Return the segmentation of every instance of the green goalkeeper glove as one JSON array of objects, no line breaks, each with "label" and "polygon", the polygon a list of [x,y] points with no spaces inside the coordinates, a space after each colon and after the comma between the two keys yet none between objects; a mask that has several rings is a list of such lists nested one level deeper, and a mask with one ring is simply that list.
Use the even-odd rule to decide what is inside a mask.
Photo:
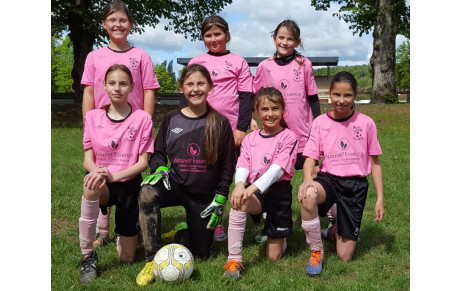
[{"label": "green goalkeeper glove", "polygon": [[208,224],[207,225],[207,229],[213,229],[219,225],[220,225],[222,221],[222,217],[224,210],[224,206],[228,198],[224,196],[219,194],[216,194],[213,200],[209,206],[200,213],[201,218],[205,218],[210,215],[211,215],[211,217]]},{"label": "green goalkeeper glove", "polygon": [[161,179],[166,189],[169,190],[171,189],[169,181],[169,176],[168,172],[169,170],[166,166],[161,166],[156,169],[155,173],[150,175],[145,178],[141,184],[141,186],[144,185],[151,184],[149,185],[154,185]]}]

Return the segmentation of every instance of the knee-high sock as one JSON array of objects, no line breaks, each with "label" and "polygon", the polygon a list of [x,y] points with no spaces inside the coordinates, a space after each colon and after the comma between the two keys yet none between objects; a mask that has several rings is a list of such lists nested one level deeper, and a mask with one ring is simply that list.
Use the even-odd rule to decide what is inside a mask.
[{"label": "knee-high sock", "polygon": [[94,250],[93,243],[95,235],[96,224],[99,211],[99,199],[95,201],[91,201],[87,200],[82,197],[81,208],[81,215],[79,219],[79,232],[80,246],[82,254],[86,254]]},{"label": "knee-high sock", "polygon": [[321,238],[321,233],[320,222],[319,217],[316,217],[315,219],[308,221],[302,219],[302,229],[303,229],[306,236],[306,241],[310,248],[310,250],[322,250],[323,246]]},{"label": "knee-high sock", "polygon": [[233,260],[237,261],[242,262],[243,258],[242,255],[242,246],[244,235],[245,228],[246,224],[246,212],[237,211],[231,208],[229,215],[228,238],[228,253],[229,251],[228,261]]},{"label": "knee-high sock", "polygon": [[337,214],[337,204],[334,203],[332,207],[331,207],[327,213],[328,218],[331,220],[336,220]]},{"label": "knee-high sock", "polygon": [[105,235],[109,235],[110,231],[110,221],[111,207],[107,207],[107,215],[103,215],[101,211],[99,210],[98,218],[97,219],[96,232],[101,233]]}]

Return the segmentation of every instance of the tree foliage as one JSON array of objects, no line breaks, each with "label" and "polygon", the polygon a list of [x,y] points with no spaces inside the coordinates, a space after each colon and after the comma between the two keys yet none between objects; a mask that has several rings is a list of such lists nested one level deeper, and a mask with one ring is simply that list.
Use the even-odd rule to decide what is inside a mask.
[{"label": "tree foliage", "polygon": [[[167,61],[164,61],[163,63],[155,65],[154,67],[155,71],[155,74],[161,86],[161,88],[157,90],[156,91],[156,92],[161,93],[169,93],[176,92],[177,90],[177,86],[174,72],[170,71],[166,65]],[[172,64],[172,61],[170,61],[170,64]]]},{"label": "tree foliage", "polygon": [[62,39],[58,37],[53,36],[51,40],[51,92],[57,92],[64,93],[69,91],[72,87],[73,81],[71,76],[71,72],[73,64],[73,47],[71,42],[69,38]]},{"label": "tree foliage", "polygon": [[410,42],[411,41],[407,40],[398,47],[396,51],[396,85],[401,88],[406,89],[410,89]]},{"label": "tree foliage", "polygon": [[[325,11],[330,9],[331,3],[337,3],[340,7],[338,12],[332,15],[350,24],[349,28],[353,31],[353,35],[357,33],[361,36],[365,33],[369,33],[374,29],[377,13],[376,4],[380,1],[372,0],[311,0],[311,5],[315,7],[316,9]],[[410,37],[410,19],[409,6],[406,5],[404,0],[396,0],[390,9],[394,10],[398,18],[397,24],[398,26],[397,30],[399,34],[403,35],[408,38]]]},{"label": "tree foliage", "polygon": [[400,34],[410,38],[410,7],[406,5],[406,0],[311,0],[311,5],[318,10],[328,10],[333,2],[340,6],[339,11],[333,15],[349,24],[353,34],[357,33],[361,36],[372,31],[373,39],[373,53],[370,60],[372,80],[372,96],[371,103],[393,102],[396,98],[395,68],[396,67],[395,46],[396,35]]},{"label": "tree foliage", "polygon": [[[73,45],[74,51],[74,64],[72,72],[72,77],[74,81],[73,89],[81,94],[82,89],[79,85],[84,68],[84,64],[87,54],[92,51],[94,45],[101,46],[106,43],[106,35],[103,30],[101,25],[102,19],[102,11],[108,1],[98,0],[51,0],[52,9],[51,14],[52,34],[59,34],[65,31],[69,31],[69,37]],[[163,29],[173,31],[193,40],[198,39],[200,35],[200,26],[205,17],[216,13],[220,11],[228,4],[232,3],[232,0],[184,0],[180,1],[172,0],[158,0],[153,1],[137,0],[126,0],[124,1],[130,10],[135,21],[132,31],[140,33],[144,32],[144,28],[149,26],[154,28],[159,23],[161,19],[170,19]]]}]

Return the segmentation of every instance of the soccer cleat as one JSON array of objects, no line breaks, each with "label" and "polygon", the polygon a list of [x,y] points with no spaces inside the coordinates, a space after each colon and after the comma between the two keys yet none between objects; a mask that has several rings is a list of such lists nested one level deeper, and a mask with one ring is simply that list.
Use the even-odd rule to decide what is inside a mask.
[{"label": "soccer cleat", "polygon": [[100,247],[104,246],[108,244],[109,236],[101,233],[96,233],[96,237],[93,243],[93,246],[96,247]]},{"label": "soccer cleat", "polygon": [[241,276],[240,275],[242,271],[245,271],[245,269],[241,262],[239,262],[234,260],[230,260],[224,267],[225,271],[224,276],[230,279],[239,280]]},{"label": "soccer cleat", "polygon": [[93,251],[90,253],[82,255],[81,261],[78,263],[77,267],[81,267],[80,278],[79,278],[82,283],[86,283],[91,281],[95,279],[97,275],[96,266],[98,262],[98,257],[97,252]]},{"label": "soccer cleat", "polygon": [[336,223],[334,224],[323,232],[321,234],[321,238],[326,241],[335,241],[336,239],[336,235],[337,225]]},{"label": "soccer cleat", "polygon": [[145,286],[153,282],[155,277],[154,274],[153,269],[153,265],[154,261],[153,260],[151,261],[146,263],[144,267],[141,271],[137,276],[136,278],[136,282],[138,286]]},{"label": "soccer cleat", "polygon": [[321,274],[322,270],[322,266],[324,259],[324,251],[322,250],[312,250],[307,267],[306,268],[306,275],[311,276],[318,276]]},{"label": "soccer cleat", "polygon": [[186,222],[182,222],[178,224],[172,229],[172,230],[166,233],[162,234],[162,238],[163,242],[168,243],[173,243],[176,232],[183,229],[187,229],[188,227]]},{"label": "soccer cleat", "polygon": [[256,235],[255,240],[258,243],[265,243],[267,240],[267,235],[264,234],[262,230],[260,233]]},{"label": "soccer cleat", "polygon": [[225,229],[223,225],[218,225],[214,230],[214,241],[219,242],[225,241],[227,238],[225,231]]}]

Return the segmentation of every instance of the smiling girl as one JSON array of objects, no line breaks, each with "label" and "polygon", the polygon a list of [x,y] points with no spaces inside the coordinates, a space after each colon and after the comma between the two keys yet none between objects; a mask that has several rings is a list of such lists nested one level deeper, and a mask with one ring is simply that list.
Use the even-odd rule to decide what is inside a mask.
[{"label": "smiling girl", "polygon": [[286,106],[281,92],[276,89],[270,87],[261,89],[256,96],[254,105],[255,111],[263,125],[263,129],[250,132],[244,139],[241,148],[241,154],[238,159],[235,177],[235,187],[231,195],[231,206],[228,231],[228,249],[229,253],[227,265],[223,266],[226,270],[224,276],[228,278],[238,280],[243,269],[242,246],[246,222],[246,213],[251,215],[258,216],[264,212],[267,213],[264,230],[268,237],[267,239],[266,254],[273,261],[279,260],[286,249],[286,237],[291,236],[293,223],[291,210],[292,196],[292,188],[290,180],[294,175],[293,169],[296,159],[296,153],[298,141],[296,135],[289,129],[283,116]]},{"label": "smiling girl", "polygon": [[116,205],[115,222],[115,232],[118,236],[117,243],[118,256],[121,262],[133,262],[135,253],[139,228],[138,223],[138,206],[137,199],[142,179],[141,173],[148,167],[148,155],[153,152],[153,126],[151,116],[143,110],[134,110],[128,102],[129,94],[133,91],[134,85],[130,70],[125,65],[113,65],[107,71],[104,78],[104,88],[111,102],[101,109],[96,109],[86,112],[83,143],[85,152],[83,165],[87,172],[83,182],[83,195],[81,205],[81,215],[79,221],[79,229],[80,245],[82,256],[79,266],[81,266],[80,281],[86,283],[96,278],[96,266],[98,262],[98,256],[94,248],[93,242],[95,238],[96,222],[100,207],[104,208]]},{"label": "smiling girl", "polygon": [[[210,256],[214,232],[210,229],[219,225],[222,218],[223,206],[227,199],[235,168],[235,148],[231,127],[227,118],[220,114],[208,104],[207,99],[213,85],[210,75],[206,68],[200,65],[194,64],[185,68],[179,81],[179,86],[189,104],[184,108],[167,113],[159,129],[155,144],[155,153],[151,156],[149,164],[151,175],[145,178],[139,196],[139,221],[142,232],[146,259],[146,265],[136,278],[137,285],[144,286],[154,281],[153,264],[153,259],[158,250],[164,245],[161,236],[161,208],[173,206],[184,206],[188,228],[176,233],[176,239],[179,234],[186,239],[177,242],[186,245],[191,251],[195,258],[206,259]],[[161,176],[163,183],[157,183]]]},{"label": "smiling girl", "polygon": [[[333,110],[316,118],[313,122],[311,134],[303,153],[306,160],[304,166],[304,182],[299,186],[298,199],[301,204],[302,227],[306,236],[306,240],[311,252],[305,274],[312,276],[321,275],[324,253],[321,238],[319,215],[324,216],[333,204],[337,203],[337,237],[336,244],[337,254],[340,260],[348,261],[352,259],[359,233],[364,208],[367,196],[368,186],[367,176],[371,173],[375,187],[377,198],[375,206],[375,222],[381,222],[385,215],[382,170],[378,155],[382,153],[377,136],[377,131],[374,121],[369,117],[354,110],[354,103],[357,93],[357,82],[353,75],[347,72],[341,72],[333,76],[329,92]],[[313,170],[315,162],[323,158],[317,177],[313,179]]]}]

